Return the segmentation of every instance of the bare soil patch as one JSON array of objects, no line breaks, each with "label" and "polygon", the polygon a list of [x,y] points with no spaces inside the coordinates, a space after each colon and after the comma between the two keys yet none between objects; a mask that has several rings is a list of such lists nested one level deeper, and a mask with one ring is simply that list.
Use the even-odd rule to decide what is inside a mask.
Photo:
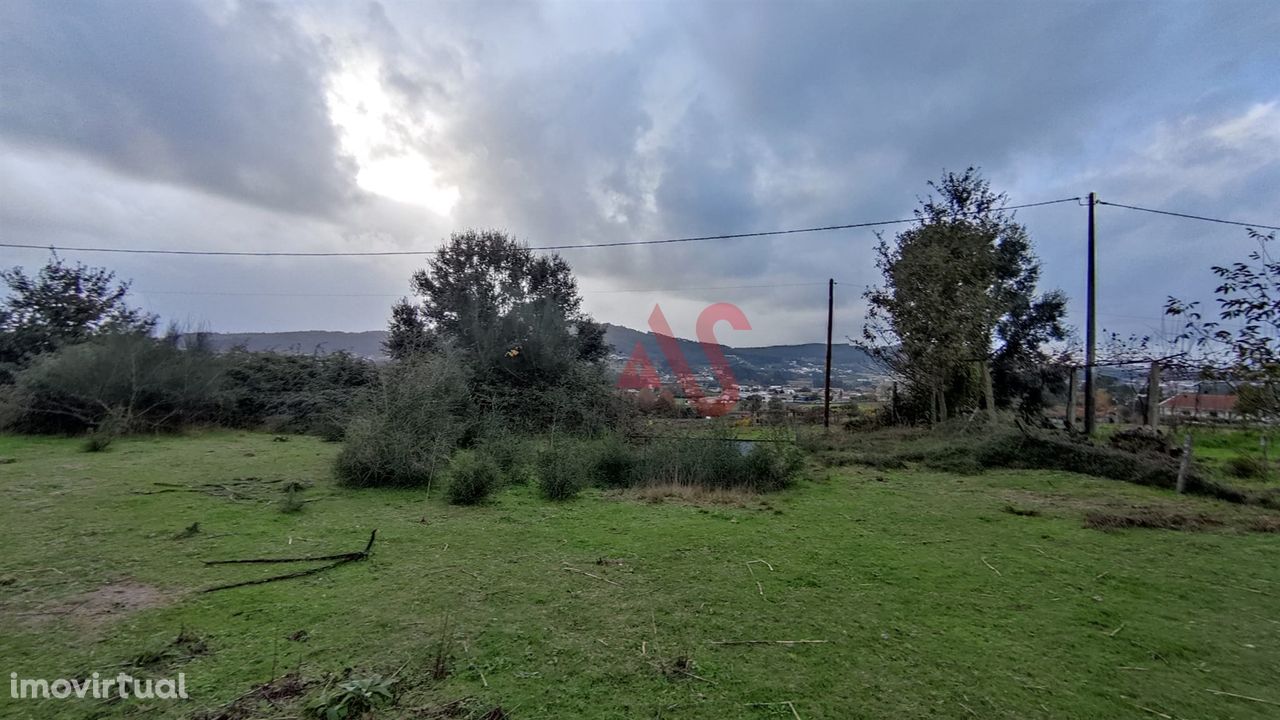
[{"label": "bare soil patch", "polygon": [[30,623],[38,625],[64,619],[88,628],[95,628],[115,621],[120,618],[139,611],[168,604],[172,599],[171,594],[153,586],[130,580],[123,580],[104,585],[90,591],[64,599],[36,610],[18,613]]}]

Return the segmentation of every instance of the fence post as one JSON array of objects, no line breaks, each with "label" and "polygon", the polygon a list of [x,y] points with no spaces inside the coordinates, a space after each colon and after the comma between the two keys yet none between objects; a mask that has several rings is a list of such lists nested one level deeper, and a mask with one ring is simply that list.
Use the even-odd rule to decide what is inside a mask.
[{"label": "fence post", "polygon": [[1076,428],[1076,406],[1078,393],[1077,378],[1077,369],[1073,366],[1069,368],[1068,391],[1068,397],[1065,417],[1067,430],[1070,432],[1074,432]]},{"label": "fence post", "polygon": [[1186,433],[1184,439],[1183,451],[1179,470],[1177,478],[1176,490],[1178,494],[1185,494],[1187,478],[1189,472],[1192,454],[1192,437],[1190,433]]},{"label": "fence post", "polygon": [[1268,451],[1269,441],[1264,429],[1263,433],[1260,437],[1260,442],[1263,461],[1263,478],[1264,482],[1269,482],[1269,462]]},{"label": "fence post", "polygon": [[1160,399],[1160,364],[1156,361],[1152,361],[1149,372],[1145,424],[1156,430],[1158,423],[1158,411]]}]

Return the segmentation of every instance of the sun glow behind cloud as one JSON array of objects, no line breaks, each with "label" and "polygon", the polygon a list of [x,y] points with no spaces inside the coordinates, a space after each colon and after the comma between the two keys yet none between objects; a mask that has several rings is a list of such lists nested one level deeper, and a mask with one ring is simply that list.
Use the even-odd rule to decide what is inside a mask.
[{"label": "sun glow behind cloud", "polygon": [[357,167],[356,183],[364,190],[397,201],[422,207],[443,216],[450,215],[460,196],[459,188],[441,183],[438,172],[424,153],[406,141],[406,129],[411,129],[415,122],[424,122],[429,131],[440,127],[440,118],[407,118],[404,111],[385,90],[380,81],[377,64],[366,61],[352,61],[330,78],[327,96],[330,117],[340,134],[343,151],[355,160]]}]

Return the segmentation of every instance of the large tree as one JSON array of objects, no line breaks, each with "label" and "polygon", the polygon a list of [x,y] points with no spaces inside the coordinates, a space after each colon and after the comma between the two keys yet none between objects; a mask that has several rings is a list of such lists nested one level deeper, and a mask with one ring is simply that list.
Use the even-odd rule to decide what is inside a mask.
[{"label": "large tree", "polygon": [[36,356],[107,333],[150,333],[155,327],[157,317],[127,305],[126,299],[130,286],[129,282],[117,282],[113,272],[80,264],[69,265],[55,254],[36,275],[30,276],[20,267],[0,271],[0,280],[8,286],[8,295],[0,304],[0,379],[8,378],[13,371],[27,365]]},{"label": "large tree", "polygon": [[[446,346],[465,359],[472,374],[472,385],[480,399],[499,404],[525,404],[540,392],[570,384],[597,365],[608,353],[603,328],[583,312],[575,280],[568,264],[558,256],[537,254],[501,231],[470,231],[454,234],[429,262],[428,267],[413,274],[411,283],[418,301],[403,300],[394,307],[387,349],[393,358],[408,359],[419,353]],[[517,412],[528,415],[526,407]]]},{"label": "large tree", "polygon": [[867,291],[868,319],[863,335],[866,347],[907,382],[916,406],[933,419],[946,419],[958,406],[973,402],[984,385],[980,367],[991,367],[998,406],[1034,404],[1042,392],[1045,376],[1031,372],[1048,360],[1043,349],[1046,342],[1064,339],[1065,298],[1059,292],[1035,295],[1040,269],[1025,228],[1005,209],[1006,197],[991,190],[988,182],[972,167],[961,173],[948,172],[930,186],[933,192],[916,211],[918,223],[889,241],[881,237],[877,263],[884,285]]}]

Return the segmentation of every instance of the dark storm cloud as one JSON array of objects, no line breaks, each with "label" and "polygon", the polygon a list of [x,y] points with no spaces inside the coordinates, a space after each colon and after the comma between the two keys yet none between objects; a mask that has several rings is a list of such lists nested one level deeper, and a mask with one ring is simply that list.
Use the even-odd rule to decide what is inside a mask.
[{"label": "dark storm cloud", "polygon": [[[63,208],[31,187],[56,187],[55,162],[38,174],[29,170],[49,148],[91,158],[106,168],[169,185],[193,220],[171,214],[141,230],[146,238],[182,231],[187,245],[251,245],[258,235],[292,246],[405,247],[431,245],[453,229],[501,226],[534,245],[639,240],[907,217],[940,171],[976,165],[1015,203],[1098,193],[1106,199],[1275,222],[1280,164],[1280,92],[1274,84],[1280,14],[1273,3],[887,3],[332,3],[317,0],[303,4],[155,5],[6,4],[0,38],[0,139],[21,152],[9,199],[0,198],[0,212],[20,237],[76,238],[94,227],[93,210]],[[689,288],[659,293],[603,293],[587,301],[600,318],[640,326],[657,300],[685,315],[672,326],[688,335],[698,308],[718,299],[744,304],[756,329],[752,344],[815,339],[823,332],[824,287],[705,290],[704,286],[840,281],[836,335],[858,335],[862,288],[876,279],[871,229],[811,235],[564,253],[591,289]],[[1220,246],[1232,233],[1105,209],[1100,298],[1116,316],[1156,317],[1166,294],[1209,292],[1207,266],[1247,252],[1243,245]],[[324,104],[333,71],[365,68],[392,102],[377,152],[421,152],[460,200],[447,217],[360,193]],[[1021,211],[1045,265],[1043,284],[1082,297],[1083,207],[1068,205]],[[98,189],[114,242],[129,243],[128,207],[170,207],[174,201],[141,183],[111,184],[95,175],[77,185]],[[408,269],[390,266],[348,275],[360,290],[400,292]],[[298,306],[292,327],[318,327],[334,316],[318,304]],[[213,232],[197,216],[238,214],[234,238]],[[342,277],[318,273],[276,280],[299,292],[320,291],[309,278]],[[237,211],[234,203],[202,203],[189,192],[212,191],[254,209]],[[231,267],[209,265],[208,285],[232,276]],[[218,324],[244,329],[241,313],[221,315]],[[289,214],[319,212],[325,220],[299,224]],[[363,326],[380,327],[385,317],[372,312]]]},{"label": "dark storm cloud", "polygon": [[303,37],[281,9],[264,3],[243,3],[223,12],[182,2],[98,2],[87,0],[15,0],[0,7],[0,133],[23,144],[74,150],[120,171],[150,179],[196,186],[253,203],[319,213],[352,194],[352,168],[337,154],[337,142],[326,112],[323,82],[327,64],[319,41]]}]

